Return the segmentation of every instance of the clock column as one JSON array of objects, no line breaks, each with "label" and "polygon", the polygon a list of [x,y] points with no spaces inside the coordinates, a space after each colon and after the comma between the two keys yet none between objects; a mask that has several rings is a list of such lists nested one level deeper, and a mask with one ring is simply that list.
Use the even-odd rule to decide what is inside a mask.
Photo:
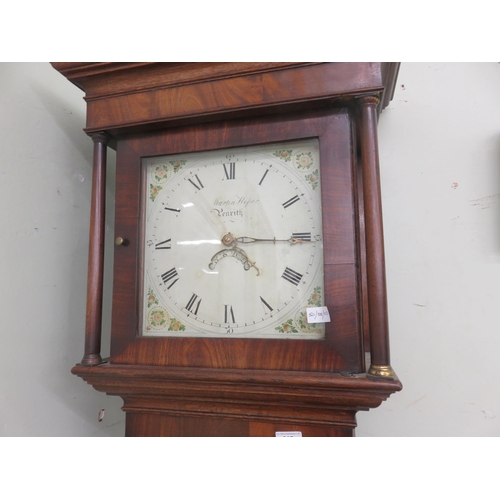
[{"label": "clock column", "polygon": [[84,355],[81,361],[81,365],[93,365],[101,363],[102,359],[100,354],[101,343],[102,305],[103,289],[104,259],[105,215],[106,171],[106,162],[107,144],[110,138],[104,133],[91,134],[94,142],[92,189],[90,225],[90,236],[88,266],[87,299],[86,315],[85,348]]},{"label": "clock column", "polygon": [[360,126],[361,134],[361,155],[363,182],[363,188],[366,246],[366,261],[367,277],[369,285],[367,290],[370,339],[371,363],[368,373],[372,375],[393,378],[395,374],[390,364],[388,324],[388,312],[386,296],[385,262],[382,217],[381,190],[380,183],[377,132],[377,107],[379,103],[379,98],[372,96],[360,98],[361,112]]}]

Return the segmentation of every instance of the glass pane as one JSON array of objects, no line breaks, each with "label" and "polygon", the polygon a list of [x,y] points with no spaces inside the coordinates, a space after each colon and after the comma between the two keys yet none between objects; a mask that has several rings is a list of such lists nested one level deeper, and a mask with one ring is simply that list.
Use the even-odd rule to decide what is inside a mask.
[{"label": "glass pane", "polygon": [[307,324],[306,307],[324,306],[323,259],[319,147],[317,138],[277,144],[142,159],[145,172],[144,284],[142,306],[142,336],[277,338],[324,339],[324,324]]}]

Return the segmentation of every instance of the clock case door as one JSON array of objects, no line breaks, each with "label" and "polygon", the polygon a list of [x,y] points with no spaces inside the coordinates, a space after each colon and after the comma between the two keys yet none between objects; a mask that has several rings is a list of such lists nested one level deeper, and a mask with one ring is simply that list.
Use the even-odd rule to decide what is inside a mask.
[{"label": "clock case door", "polygon": [[[320,111],[279,115],[272,117],[217,122],[179,128],[170,128],[142,135],[132,135],[117,142],[115,235],[123,237],[128,244],[116,247],[114,258],[114,281],[110,363],[180,367],[218,368],[363,373],[365,369],[363,340],[362,271],[364,267],[360,261],[363,245],[360,237],[356,171],[355,123],[354,112],[348,106]],[[326,324],[325,340],[158,337],[143,337],[138,335],[142,289],[143,207],[141,158],[289,141],[316,137],[319,141],[323,228],[325,302],[332,321]]]}]

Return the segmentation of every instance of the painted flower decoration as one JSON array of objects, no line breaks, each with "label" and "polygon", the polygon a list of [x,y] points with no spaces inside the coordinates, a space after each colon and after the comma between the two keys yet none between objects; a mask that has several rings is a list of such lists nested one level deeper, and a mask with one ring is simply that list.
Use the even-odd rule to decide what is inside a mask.
[{"label": "painted flower decoration", "polygon": [[151,184],[150,187],[150,197],[151,201],[155,201],[155,199],[160,191],[161,191],[162,187],[158,185],[155,185]]},{"label": "painted flower decoration", "polygon": [[152,327],[158,329],[163,327],[166,323],[168,318],[168,314],[163,309],[157,308],[153,310],[152,310],[149,316],[150,323]]},{"label": "painted flower decoration", "polygon": [[154,173],[154,178],[159,182],[166,179],[168,176],[167,166],[163,164],[162,164],[155,166]]},{"label": "painted flower decoration", "polygon": [[299,153],[295,155],[294,162],[295,166],[300,169],[304,169],[306,170],[310,168],[313,164],[314,160],[312,152],[308,151],[304,151],[306,152],[299,152]]},{"label": "painted flower decoration", "polygon": [[310,297],[307,304],[312,305],[318,307],[322,306],[322,304],[321,287],[316,287]]},{"label": "painted flower decoration", "polygon": [[173,161],[170,161],[169,163],[173,168],[174,173],[175,173],[186,164],[186,160],[177,160]]},{"label": "painted flower decoration", "polygon": [[183,331],[185,330],[185,326],[178,320],[175,318],[171,318],[170,321],[168,331]]},{"label": "painted flower decoration", "polygon": [[274,155],[275,156],[286,162],[290,161],[292,156],[292,150],[281,150],[275,152]]},{"label": "painted flower decoration", "polygon": [[317,170],[314,171],[314,172],[310,174],[305,176],[305,178],[311,185],[312,189],[316,189],[318,186],[319,175],[319,171]]},{"label": "painted flower decoration", "polygon": [[275,330],[279,331],[281,333],[299,333],[293,324],[293,320],[289,318],[289,320],[281,325],[276,327]]},{"label": "painted flower decoration", "polygon": [[307,318],[307,308],[303,308],[295,317],[295,323],[300,332],[308,334],[324,334],[324,330],[325,328],[324,323],[308,323]]},{"label": "painted flower decoration", "polygon": [[158,301],[151,287],[148,288],[148,293],[147,302],[148,308],[152,306],[153,304],[158,305]]},{"label": "painted flower decoration", "polygon": [[306,313],[305,312],[301,312],[299,317],[297,321],[299,327],[303,332],[312,330],[311,329],[311,325],[313,327],[316,325],[312,324],[308,324],[307,321]]}]

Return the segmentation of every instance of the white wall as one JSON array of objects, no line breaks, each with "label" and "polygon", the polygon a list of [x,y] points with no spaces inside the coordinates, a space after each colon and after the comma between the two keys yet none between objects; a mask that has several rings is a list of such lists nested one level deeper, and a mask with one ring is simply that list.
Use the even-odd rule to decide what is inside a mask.
[{"label": "white wall", "polygon": [[376,410],[358,414],[358,436],[500,436],[500,376],[498,368],[498,353],[500,349],[500,63],[450,63],[428,64],[402,64],[394,99],[379,119],[379,133],[390,324],[392,364],[404,386],[403,391],[393,396]]},{"label": "white wall", "polygon": [[[85,105],[82,92],[72,85],[47,63],[1,63],[0,68],[0,351],[0,436],[103,436],[124,435],[124,416],[120,409],[122,399],[106,397],[69,372],[82,357],[84,339],[89,216],[93,143],[81,130],[85,125]],[[97,422],[100,409],[106,409],[103,422]],[[104,342],[104,354],[109,353],[109,342]],[[109,316],[105,328],[109,331]]]},{"label": "white wall", "polygon": [[[380,117],[379,129],[392,354],[392,364],[405,388],[377,409],[359,414],[357,436],[500,436],[499,374],[496,367],[500,325],[500,64],[496,63],[442,64],[402,64],[394,99]],[[124,435],[121,399],[100,394],[69,372],[83,353],[92,142],[81,130],[86,125],[83,94],[46,63],[26,64],[0,64],[0,354],[0,436],[105,436]],[[98,411],[106,408],[104,421],[98,423]],[[110,351],[107,339],[103,341],[104,356]],[[111,288],[109,275],[105,284],[108,296]],[[109,330],[109,316],[105,316],[105,331]]]}]

